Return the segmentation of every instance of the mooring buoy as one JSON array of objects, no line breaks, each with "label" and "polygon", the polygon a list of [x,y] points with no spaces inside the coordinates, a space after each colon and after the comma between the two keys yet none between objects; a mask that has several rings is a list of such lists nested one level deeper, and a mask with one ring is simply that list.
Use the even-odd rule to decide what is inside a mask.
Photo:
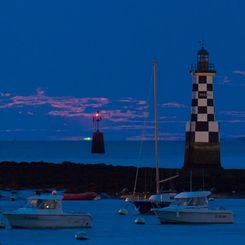
[{"label": "mooring buoy", "polygon": [[84,231],[80,231],[75,234],[75,239],[78,240],[88,240],[88,236]]},{"label": "mooring buoy", "polygon": [[122,208],[118,210],[118,214],[121,215],[127,215],[128,213],[127,209],[123,208]]},{"label": "mooring buoy", "polygon": [[145,224],[145,220],[142,216],[138,216],[134,221],[135,224]]}]

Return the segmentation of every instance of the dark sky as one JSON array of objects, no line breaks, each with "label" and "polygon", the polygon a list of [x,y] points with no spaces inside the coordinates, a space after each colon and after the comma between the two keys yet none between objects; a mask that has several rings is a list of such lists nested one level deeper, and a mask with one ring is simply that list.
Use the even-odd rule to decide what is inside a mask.
[{"label": "dark sky", "polygon": [[0,132],[0,140],[60,140],[71,139],[78,140],[92,135],[92,114],[100,109],[102,115],[101,128],[108,140],[119,139],[139,139],[143,137],[153,139],[153,115],[152,111],[153,97],[152,58],[158,58],[158,82],[160,138],[168,140],[183,139],[185,134],[185,123],[190,117],[191,93],[191,78],[189,71],[191,64],[196,62],[196,54],[203,42],[210,55],[211,62],[215,64],[217,72],[215,79],[215,106],[216,118],[220,123],[222,138],[245,137],[245,102],[244,98],[245,86],[245,33],[244,29],[245,17],[245,1],[241,0],[171,0],[167,1],[157,0],[92,0],[88,1],[78,0],[9,0],[0,2]]}]

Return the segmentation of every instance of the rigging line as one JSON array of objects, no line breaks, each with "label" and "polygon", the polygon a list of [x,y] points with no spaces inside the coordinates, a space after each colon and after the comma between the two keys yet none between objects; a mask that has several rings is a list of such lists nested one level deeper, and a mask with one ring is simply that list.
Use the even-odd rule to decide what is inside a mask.
[{"label": "rigging line", "polygon": [[[141,137],[139,149],[137,160],[137,167],[135,177],[135,179],[133,191],[133,196],[136,192],[136,190],[138,181],[138,177],[140,165],[141,157],[142,159],[143,145],[146,138],[145,139],[145,135],[147,118],[147,113],[145,113],[144,116],[142,132]],[[147,98],[148,106],[146,111],[144,112],[149,112],[149,101],[151,96],[152,90],[152,86],[149,85],[153,83],[152,82],[153,76],[151,72],[150,79],[148,79],[148,83],[149,83],[147,87],[151,89],[148,89],[148,93]]]},{"label": "rigging line", "polygon": [[157,61],[155,58],[153,61],[154,80],[154,113],[155,129],[155,133],[154,137],[155,143],[155,151],[156,169],[156,193],[159,194],[159,164],[158,147],[159,134],[158,129],[158,102],[157,85]]},{"label": "rigging line", "polygon": [[135,180],[133,192],[133,196],[135,194],[138,180],[139,167],[139,163],[142,156],[143,149],[143,145],[145,138],[145,134],[146,118],[146,114],[144,117],[144,122],[142,132],[142,138],[141,136],[139,151],[137,161],[137,166]]}]

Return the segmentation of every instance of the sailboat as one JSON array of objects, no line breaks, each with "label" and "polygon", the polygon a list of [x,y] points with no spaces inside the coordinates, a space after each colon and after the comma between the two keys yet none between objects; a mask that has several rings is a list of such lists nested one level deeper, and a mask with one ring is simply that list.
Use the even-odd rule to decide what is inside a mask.
[{"label": "sailboat", "polygon": [[166,192],[160,193],[160,183],[167,182],[179,176],[177,175],[176,175],[166,179],[160,181],[159,178],[159,155],[158,153],[159,149],[158,142],[159,138],[158,121],[158,108],[157,87],[157,62],[154,58],[153,63],[154,85],[154,120],[155,128],[154,132],[155,150],[156,173],[156,179],[155,177],[156,187],[156,194],[150,196],[149,198],[145,199],[133,200],[133,202],[135,206],[141,214],[152,214],[154,213],[150,210],[153,208],[157,208],[169,206],[173,201],[176,194],[177,193],[171,192]]}]

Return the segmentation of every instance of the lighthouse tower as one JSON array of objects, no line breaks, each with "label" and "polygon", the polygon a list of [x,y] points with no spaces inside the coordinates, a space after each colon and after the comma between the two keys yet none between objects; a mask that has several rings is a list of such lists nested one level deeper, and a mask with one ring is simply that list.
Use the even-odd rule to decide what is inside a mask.
[{"label": "lighthouse tower", "polygon": [[190,72],[192,76],[192,99],[191,120],[186,125],[186,134],[184,168],[201,167],[212,167],[221,168],[220,157],[219,125],[215,120],[214,105],[213,83],[213,79],[216,73],[214,65],[209,63],[209,53],[202,47],[197,54],[197,63],[192,66]]},{"label": "lighthouse tower", "polygon": [[100,116],[100,111],[97,111],[93,117],[94,130],[93,135],[92,141],[91,152],[92,153],[102,154],[105,153],[104,140],[103,134],[99,129],[99,124],[102,119],[101,114]]}]

